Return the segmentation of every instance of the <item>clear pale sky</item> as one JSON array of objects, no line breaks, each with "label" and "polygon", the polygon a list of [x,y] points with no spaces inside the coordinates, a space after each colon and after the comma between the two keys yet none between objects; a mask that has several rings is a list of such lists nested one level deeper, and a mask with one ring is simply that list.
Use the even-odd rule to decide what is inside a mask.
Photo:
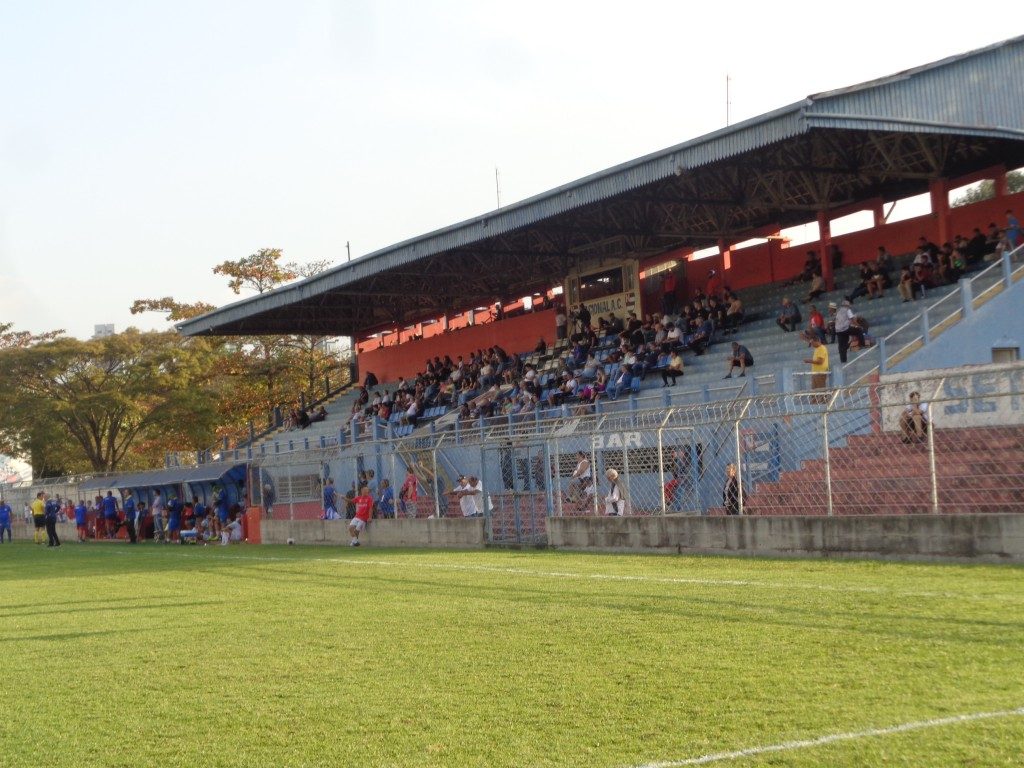
[{"label": "clear pale sky", "polygon": [[984,1],[954,6],[868,1],[842,6],[827,3],[541,2],[260,2],[2,0],[0,9],[0,319],[35,332],[57,328],[88,338],[96,323],[166,328],[160,315],[131,316],[127,310],[135,298],[164,296],[222,304],[235,298],[210,267],[266,247],[282,247],[288,260],[344,260],[348,240],[354,257],[495,208],[495,167],[499,167],[503,204],[724,126],[726,74],[732,76],[732,122],[791,103],[809,94],[857,83],[1017,35],[1020,5]]}]

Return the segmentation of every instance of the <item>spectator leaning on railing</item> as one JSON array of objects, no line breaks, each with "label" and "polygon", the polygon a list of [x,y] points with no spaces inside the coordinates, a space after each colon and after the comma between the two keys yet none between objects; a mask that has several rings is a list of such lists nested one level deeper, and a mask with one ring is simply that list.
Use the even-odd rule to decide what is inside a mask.
[{"label": "spectator leaning on railing", "polygon": [[811,388],[817,390],[826,388],[829,369],[829,356],[827,348],[818,337],[812,337],[810,341],[812,349],[812,356],[804,360],[804,362],[811,365]]}]

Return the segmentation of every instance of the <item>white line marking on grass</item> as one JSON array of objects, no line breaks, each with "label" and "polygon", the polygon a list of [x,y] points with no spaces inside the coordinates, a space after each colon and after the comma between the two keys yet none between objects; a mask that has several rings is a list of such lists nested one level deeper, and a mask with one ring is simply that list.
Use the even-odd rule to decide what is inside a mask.
[{"label": "white line marking on grass", "polygon": [[702,765],[733,760],[765,754],[818,747],[834,743],[889,735],[989,719],[1024,716],[1024,707],[1016,709],[991,712],[974,713],[906,723],[888,727],[828,735],[813,739],[791,741],[779,744],[753,747],[732,751],[716,753],[679,760],[645,763],[635,768],[681,768],[685,766]]},{"label": "white line marking on grass", "polygon": [[[544,578],[688,585],[719,587],[751,587],[777,590],[796,589],[836,593],[871,594],[969,600],[980,596],[957,593],[895,590],[882,587],[775,582],[740,579],[725,579],[686,577],[666,577],[620,574],[550,571],[500,566],[468,565],[423,561],[371,559],[360,557],[321,557],[313,558],[223,554],[217,552],[204,555],[178,552],[177,557],[211,557],[224,561],[244,561],[304,563],[327,563],[354,566],[401,567],[443,571],[493,573]],[[1006,598],[1015,599],[1017,595],[982,595],[980,599]],[[130,552],[117,550],[118,554],[133,554],[140,549]]]}]

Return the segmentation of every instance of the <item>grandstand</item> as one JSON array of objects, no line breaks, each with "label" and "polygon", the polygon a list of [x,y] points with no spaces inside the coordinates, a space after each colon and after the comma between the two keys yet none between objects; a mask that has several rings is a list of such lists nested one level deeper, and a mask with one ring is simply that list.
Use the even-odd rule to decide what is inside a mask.
[{"label": "grandstand", "polygon": [[[877,80],[812,96],[770,113],[601,172],[505,208],[378,251],[297,283],[232,304],[178,325],[184,334],[309,333],[352,336],[359,370],[380,380],[367,394],[356,384],[325,401],[326,419],[305,429],[283,428],[203,459],[227,469],[246,464],[246,478],[232,485],[236,498],[266,512],[265,488],[292,521],[318,517],[320,486],[329,475],[343,494],[371,470],[394,483],[412,470],[420,485],[415,517],[458,514],[448,492],[465,473],[481,477],[488,497],[485,532],[490,542],[544,541],[547,517],[601,514],[599,493],[573,500],[568,487],[578,450],[590,455],[594,474],[613,468],[624,478],[630,515],[713,514],[721,508],[721,478],[727,463],[738,465],[746,514],[842,514],[872,510],[919,512],[918,485],[928,486],[930,512],[981,510],[939,482],[936,458],[952,444],[945,436],[928,445],[928,460],[908,463],[913,489],[879,504],[846,495],[843,460],[881,451],[896,429],[888,415],[912,384],[931,387],[930,402],[962,403],[1017,418],[1018,368],[993,368],[998,384],[977,384],[977,374],[962,370],[938,377],[922,369],[995,361],[1000,350],[1017,356],[1020,320],[1003,305],[1020,293],[1022,250],[1002,249],[953,285],[930,284],[922,301],[903,302],[894,288],[881,299],[854,302],[878,343],[841,364],[834,348],[828,391],[810,391],[804,341],[774,323],[783,296],[802,299],[807,284],[792,285],[808,251],[817,254],[827,291],[816,300],[820,310],[840,301],[856,286],[858,266],[884,245],[904,263],[914,258],[920,238],[942,244],[1004,220],[1006,209],[1024,211],[1024,193],[1010,194],[1007,172],[1024,165],[1024,94],[1014,85],[1024,72],[1024,38],[1017,38]],[[664,387],[656,369],[630,378],[620,395],[583,405],[571,397],[554,406],[545,397],[562,373],[569,341],[556,338],[556,313],[586,306],[594,315],[660,312],[666,271],[680,276],[674,298],[687,301],[705,286],[709,272],[743,299],[746,318],[733,336],[716,329],[705,353],[685,355],[685,374],[674,387]],[[425,359],[470,354],[496,345],[536,369],[540,391],[536,408],[465,418],[456,396],[427,402],[414,424],[395,413],[379,420],[356,403],[422,372]],[[727,342],[736,340],[751,350],[756,363],[744,378],[725,381]],[[994,181],[995,198],[953,209],[951,192],[982,180]],[[926,194],[930,211],[902,221],[887,220],[895,201]],[[834,222],[856,212],[869,216],[874,226],[833,237]],[[593,348],[607,373],[618,339],[606,333]],[[808,223],[817,225],[818,239],[795,245],[782,233]],[[829,491],[796,501],[792,485],[825,480]],[[966,418],[957,429],[998,429],[1006,426]],[[831,467],[829,453],[835,453],[837,486],[821,467]],[[846,254],[842,267],[831,264],[834,246]],[[1012,434],[991,444],[1015,445]],[[507,399],[515,381],[499,387]],[[539,336],[548,351],[533,352]]]}]

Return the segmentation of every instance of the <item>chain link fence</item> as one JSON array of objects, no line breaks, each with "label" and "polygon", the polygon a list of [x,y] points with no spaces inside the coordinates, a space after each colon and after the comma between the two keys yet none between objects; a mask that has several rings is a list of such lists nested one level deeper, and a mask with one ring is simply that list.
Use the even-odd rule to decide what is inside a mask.
[{"label": "chain link fence", "polygon": [[[881,380],[837,389],[748,397],[738,388],[730,399],[673,408],[627,409],[531,421],[519,429],[493,425],[481,429],[305,448],[258,456],[248,464],[249,503],[273,519],[317,519],[323,515],[323,488],[332,479],[341,516],[353,514],[350,500],[366,484],[377,501],[376,516],[422,518],[468,514],[452,491],[464,475],[476,477],[483,488],[481,507],[490,541],[501,544],[528,544],[546,541],[546,520],[553,516],[690,514],[833,515],[1024,512],[1024,363],[886,376]],[[74,478],[60,481],[61,491],[71,499],[82,494]]]}]

